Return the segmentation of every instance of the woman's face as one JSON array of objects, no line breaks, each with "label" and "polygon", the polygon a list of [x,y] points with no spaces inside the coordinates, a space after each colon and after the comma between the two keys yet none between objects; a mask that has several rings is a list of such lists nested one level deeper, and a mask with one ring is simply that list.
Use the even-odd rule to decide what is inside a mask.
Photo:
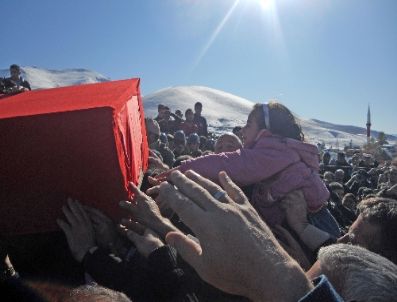
[{"label": "woman's face", "polygon": [[250,114],[248,118],[247,123],[242,129],[242,137],[244,146],[247,146],[253,143],[255,140],[260,130],[260,129],[256,120],[252,114]]}]

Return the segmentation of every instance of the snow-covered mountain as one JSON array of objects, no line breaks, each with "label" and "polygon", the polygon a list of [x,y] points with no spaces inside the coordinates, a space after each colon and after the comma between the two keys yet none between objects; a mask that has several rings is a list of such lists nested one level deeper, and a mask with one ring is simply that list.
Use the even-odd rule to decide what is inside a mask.
[{"label": "snow-covered mountain", "polygon": [[[235,126],[245,124],[247,117],[253,106],[253,102],[226,92],[206,87],[196,86],[182,86],[176,87],[166,88],[143,97],[144,103],[145,115],[149,117],[155,117],[157,113],[157,105],[161,103],[170,107],[172,111],[179,109],[183,112],[189,108],[193,108],[195,102],[200,101],[203,105],[203,114],[207,119],[210,130],[218,133],[229,131]],[[353,126],[338,125],[313,119],[309,120],[300,118],[300,122],[307,140],[314,143],[323,142],[327,145],[341,148],[352,141],[353,145],[363,145],[366,141],[366,129],[361,127]],[[29,81],[33,89],[49,88],[107,81],[110,79],[94,71],[83,69],[51,70],[35,67],[22,67],[22,76]],[[388,135],[387,139],[394,144],[397,140],[397,136]],[[0,77],[8,76],[9,72],[7,68],[0,71]],[[372,136],[377,137],[378,131],[372,131]]]},{"label": "snow-covered mountain", "polygon": [[[21,67],[22,77],[26,79],[30,84],[33,90],[34,89],[53,88],[58,87],[67,86],[100,82],[109,81],[110,79],[94,71],[83,69],[50,70],[36,67]],[[0,69],[0,77],[9,77],[9,69]]]}]

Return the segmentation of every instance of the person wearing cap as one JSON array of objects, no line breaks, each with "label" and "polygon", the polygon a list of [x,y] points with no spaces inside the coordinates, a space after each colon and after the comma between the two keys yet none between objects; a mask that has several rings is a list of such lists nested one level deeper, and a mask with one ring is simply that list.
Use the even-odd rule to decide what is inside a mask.
[{"label": "person wearing cap", "polygon": [[3,83],[4,87],[4,91],[7,93],[17,93],[21,92],[30,91],[31,89],[29,82],[22,78],[21,74],[21,70],[19,66],[15,64],[14,64],[10,66],[10,77],[4,79]]}]

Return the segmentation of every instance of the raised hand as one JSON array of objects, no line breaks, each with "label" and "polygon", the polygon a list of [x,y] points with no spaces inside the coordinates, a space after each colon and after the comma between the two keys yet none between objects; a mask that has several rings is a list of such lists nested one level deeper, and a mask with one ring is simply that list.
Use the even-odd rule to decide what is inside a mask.
[{"label": "raised hand", "polygon": [[161,238],[165,238],[166,234],[171,231],[177,231],[177,228],[172,225],[172,223],[161,215],[160,210],[155,201],[150,197],[142,192],[131,182],[129,185],[134,195],[133,200],[129,201],[120,201],[119,205],[124,209],[128,210],[132,214],[133,220],[141,224],[142,225],[151,229],[155,232],[160,235]]},{"label": "raised hand", "polygon": [[160,193],[167,197],[167,203],[179,216],[186,225],[194,232],[200,243],[199,243],[180,233],[174,232],[167,234],[166,242],[175,247],[181,256],[191,265],[204,280],[226,292],[247,297],[254,301],[295,301],[312,287],[299,266],[279,245],[270,230],[250,204],[244,194],[230,179],[223,171],[219,175],[219,180],[224,190],[219,193],[220,187],[210,181],[191,171],[186,172],[186,176],[177,171],[170,175],[169,182],[165,182],[160,185]]},{"label": "raised hand", "polygon": [[94,229],[92,225],[91,221],[84,209],[82,205],[78,201],[74,201],[68,197],[67,205],[63,206],[62,210],[66,218],[66,222],[61,219],[57,219],[58,224],[65,234],[69,247],[73,256],[78,262],[82,261],[85,255],[89,250],[90,248],[95,246],[95,238]]},{"label": "raised hand", "polygon": [[154,232],[150,229],[143,226],[136,222],[127,221],[123,219],[122,224],[125,230],[127,238],[133,242],[137,249],[144,257],[148,258],[151,253],[158,248],[165,245],[161,239],[159,235]]}]

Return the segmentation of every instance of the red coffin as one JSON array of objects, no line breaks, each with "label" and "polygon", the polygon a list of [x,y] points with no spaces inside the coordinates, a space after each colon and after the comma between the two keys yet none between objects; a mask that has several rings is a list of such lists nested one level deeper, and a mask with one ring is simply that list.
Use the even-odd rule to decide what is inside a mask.
[{"label": "red coffin", "polygon": [[57,230],[56,218],[62,217],[61,207],[69,196],[100,209],[116,220],[120,215],[118,201],[128,198],[128,181],[138,183],[140,177],[147,166],[148,150],[143,109],[139,88],[139,79],[124,80],[27,92],[1,99],[0,106],[0,235],[39,233]]}]

